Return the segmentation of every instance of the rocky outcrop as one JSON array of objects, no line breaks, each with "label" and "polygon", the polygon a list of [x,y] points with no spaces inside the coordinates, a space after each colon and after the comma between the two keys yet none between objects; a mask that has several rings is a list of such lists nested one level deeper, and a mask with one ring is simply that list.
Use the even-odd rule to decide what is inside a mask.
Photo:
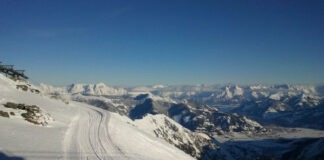
[{"label": "rocky outcrop", "polygon": [[[21,116],[27,121],[36,125],[38,125],[47,126],[49,122],[53,121],[54,119],[49,115],[51,114],[46,113],[37,106],[36,105],[32,105],[18,104],[11,102],[6,102],[8,103],[4,104],[4,107],[9,108],[16,110],[22,110],[26,111],[25,113],[21,113]],[[12,113],[14,113],[13,111]]]}]

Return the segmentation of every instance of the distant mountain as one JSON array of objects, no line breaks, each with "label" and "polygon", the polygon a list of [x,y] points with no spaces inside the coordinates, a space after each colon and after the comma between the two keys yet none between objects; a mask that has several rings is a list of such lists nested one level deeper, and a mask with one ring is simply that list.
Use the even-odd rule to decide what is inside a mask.
[{"label": "distant mountain", "polygon": [[215,134],[223,134],[227,132],[242,132],[250,134],[264,133],[268,131],[258,123],[243,116],[236,114],[224,113],[217,110],[217,109],[206,106],[195,106],[187,104],[181,103],[172,103],[157,101],[147,98],[144,102],[137,105],[131,110],[129,114],[130,118],[135,119],[140,119],[144,117],[148,114],[163,114],[168,116],[180,124],[192,131],[202,132],[211,136]]},{"label": "distant mountain", "polygon": [[119,96],[127,94],[127,90],[126,90],[122,88],[111,87],[106,85],[103,83],[100,83],[96,84],[72,84],[68,86],[64,87],[55,87],[43,84],[40,85],[40,87],[45,93],[49,93],[74,94],[91,95],[100,96],[106,96],[104,95],[111,96]]},{"label": "distant mountain", "polygon": [[196,106],[184,104],[174,104],[169,110],[169,116],[179,123],[188,128],[195,131],[202,132],[208,134],[212,136],[216,134],[225,134],[228,132],[237,132],[249,134],[262,134],[268,132],[265,128],[257,122],[247,118],[247,117],[236,114],[225,113],[217,110],[213,108],[206,106]]},{"label": "distant mountain", "polygon": [[[309,116],[315,118],[323,115],[322,108],[324,99],[321,95],[323,94],[323,87],[312,86],[308,85],[288,85],[288,84],[265,86],[267,85],[260,85],[240,86],[236,85],[216,86],[206,86],[202,85],[192,86],[171,86],[161,85],[126,88],[121,88],[111,87],[99,82],[99,84],[75,84],[65,87],[56,88],[51,86],[41,85],[40,87],[47,93],[53,94],[70,95],[73,100],[84,102],[112,111],[127,115],[134,119],[138,119],[149,113],[154,114],[161,113],[173,117],[173,113],[170,113],[169,109],[175,110],[175,106],[183,104],[190,104],[193,108],[209,106],[209,108],[218,109],[218,113],[226,112],[229,116],[229,113],[236,113],[246,116],[261,123],[300,127],[320,128],[324,121],[320,120],[317,124],[308,124]],[[191,122],[177,121],[188,128],[193,129],[198,127],[200,123],[194,118]],[[190,110],[191,117],[194,117],[195,111]],[[230,116],[236,117],[232,114]],[[232,117],[231,119],[237,119]],[[226,130],[224,127],[222,129]]]},{"label": "distant mountain", "polygon": [[[302,127],[323,129],[324,119],[318,118],[324,115],[323,110],[324,102],[323,91],[323,87],[319,86],[303,85],[292,85],[285,84],[281,85],[276,85],[268,86],[262,85],[240,86],[236,85],[216,86],[197,86],[175,87],[152,92],[162,97],[172,97],[175,101],[204,106],[208,105],[228,113],[237,113],[248,117],[260,123],[294,127]],[[308,123],[311,121],[317,119],[317,123]]]},{"label": "distant mountain", "polygon": [[311,128],[324,129],[324,120],[320,117],[324,117],[324,103],[316,101],[320,104],[315,106],[314,105],[314,99],[310,99],[307,101],[302,101],[302,102],[298,99],[292,98],[294,99],[290,99],[290,102],[293,101],[293,103],[287,103],[280,101],[268,99],[261,101],[257,102],[253,101],[249,101],[241,104],[241,106],[231,111],[234,113],[239,113],[247,116],[253,119],[266,124],[274,124],[289,127],[302,127]]},{"label": "distant mountain", "polygon": [[125,89],[121,88],[115,88],[108,86],[107,86],[103,83],[100,83],[96,84],[87,84],[89,85],[81,84],[74,84],[70,85],[67,89],[68,93],[74,94],[79,93],[86,95],[95,95],[99,96],[106,95],[114,95],[114,96],[118,95],[118,96],[127,94],[127,92]]}]

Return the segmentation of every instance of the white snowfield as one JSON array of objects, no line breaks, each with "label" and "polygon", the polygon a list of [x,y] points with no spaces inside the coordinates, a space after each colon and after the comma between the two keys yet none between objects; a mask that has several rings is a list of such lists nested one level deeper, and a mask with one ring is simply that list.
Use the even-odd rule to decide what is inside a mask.
[{"label": "white snowfield", "polygon": [[[0,110],[7,111],[12,111],[17,113],[9,118],[0,116],[0,153],[10,157],[18,157],[29,160],[40,159],[38,160],[51,159],[68,160],[72,159],[99,160],[168,160],[172,159],[187,160],[192,160],[193,158],[182,151],[171,145],[161,139],[154,137],[137,128],[129,118],[94,107],[82,103],[72,102],[68,104],[48,97],[19,90],[16,89],[16,83],[8,79],[0,74]],[[26,121],[22,118],[17,110],[6,108],[2,105],[8,102],[21,103],[29,105],[36,105],[51,115],[55,120],[45,127],[32,124]]]}]

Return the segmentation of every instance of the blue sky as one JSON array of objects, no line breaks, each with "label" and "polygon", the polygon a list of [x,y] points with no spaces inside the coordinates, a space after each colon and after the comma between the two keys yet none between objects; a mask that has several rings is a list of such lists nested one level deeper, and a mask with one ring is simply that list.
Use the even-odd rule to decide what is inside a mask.
[{"label": "blue sky", "polygon": [[93,83],[102,82],[113,85],[176,84],[206,84],[229,83],[245,84],[264,83],[268,84],[279,83],[296,83],[323,84],[324,80],[324,13],[324,2],[320,0],[245,0],[222,1],[156,0],[141,1],[143,0],[118,1],[102,0],[95,1],[39,0],[28,1],[22,0],[0,0],[0,58],[3,63],[15,64],[17,69],[26,69],[28,74],[32,81],[60,85],[75,83]]}]

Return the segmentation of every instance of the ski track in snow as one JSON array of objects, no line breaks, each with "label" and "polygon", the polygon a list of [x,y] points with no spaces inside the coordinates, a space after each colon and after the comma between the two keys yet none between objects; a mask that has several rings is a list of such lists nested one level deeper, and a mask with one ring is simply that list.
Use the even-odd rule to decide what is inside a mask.
[{"label": "ski track in snow", "polygon": [[74,159],[87,160],[124,160],[128,158],[113,142],[109,134],[108,128],[109,122],[109,113],[96,108],[92,108],[80,107],[78,110],[78,114],[73,118],[65,135],[63,143],[64,156],[63,159],[66,160]]}]

